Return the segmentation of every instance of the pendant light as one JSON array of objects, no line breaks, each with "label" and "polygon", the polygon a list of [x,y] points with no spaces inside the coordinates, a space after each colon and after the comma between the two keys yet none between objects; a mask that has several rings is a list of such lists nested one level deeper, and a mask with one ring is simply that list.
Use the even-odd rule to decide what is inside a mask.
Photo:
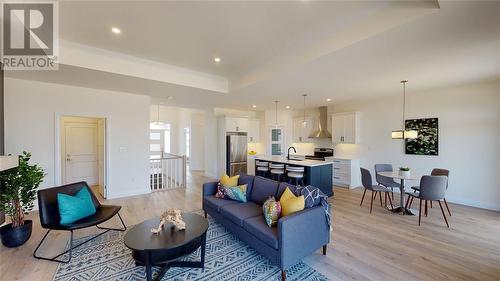
[{"label": "pendant light", "polygon": [[400,130],[392,131],[392,139],[416,139],[418,136],[418,131],[414,130],[406,130],[405,122],[406,114],[406,84],[409,80],[403,80],[399,82],[403,85],[403,99],[402,118],[402,129]]},{"label": "pendant light", "polygon": [[154,124],[160,126],[158,125],[163,125],[163,122],[160,122],[160,104],[158,104],[157,107],[157,115],[156,122],[154,122]]},{"label": "pendant light", "polygon": [[303,128],[306,128],[307,127],[306,114],[306,100],[307,94],[303,94],[302,97],[303,95],[303,119],[302,124]]},{"label": "pendant light", "polygon": [[277,130],[278,126],[278,105],[279,101],[275,100],[277,101],[274,101],[275,105],[275,127]]}]

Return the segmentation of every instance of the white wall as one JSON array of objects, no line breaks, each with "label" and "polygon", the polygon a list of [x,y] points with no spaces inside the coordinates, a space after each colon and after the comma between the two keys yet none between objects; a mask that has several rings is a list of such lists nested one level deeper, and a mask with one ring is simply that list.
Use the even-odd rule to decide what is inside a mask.
[{"label": "white wall", "polygon": [[190,170],[201,171],[205,169],[205,116],[203,113],[196,113],[191,116],[191,136],[190,141],[191,147],[190,166]]},{"label": "white wall", "polygon": [[5,82],[5,121],[6,153],[18,154],[25,150],[32,152],[33,156],[32,161],[41,165],[45,170],[47,174],[41,187],[50,187],[55,185],[56,167],[55,154],[55,122],[57,114],[96,117],[102,117],[107,119],[108,164],[108,197],[113,198],[146,193],[150,191],[149,186],[149,142],[148,138],[150,105],[150,97],[78,87],[7,78]]},{"label": "white wall", "polygon": [[217,124],[217,120],[215,114],[214,108],[207,108],[205,111],[205,138],[204,142],[205,156],[205,174],[210,177],[215,178],[219,178],[218,165],[217,133],[218,131]]},{"label": "white wall", "polygon": [[500,210],[500,189],[498,185],[498,174],[500,169],[500,82],[494,82],[441,89],[420,93],[408,93],[407,98],[407,119],[433,117],[439,117],[439,156],[425,156],[405,155],[403,141],[390,139],[390,132],[401,128],[401,95],[393,96],[374,100],[334,105],[333,112],[360,111],[360,145],[336,145],[335,156],[349,156],[361,159],[361,166],[368,168],[374,173],[373,168],[374,163],[390,163],[396,168],[400,166],[410,166],[415,174],[429,174],[432,168],[445,168],[450,170],[450,177],[447,201],[491,209]]}]

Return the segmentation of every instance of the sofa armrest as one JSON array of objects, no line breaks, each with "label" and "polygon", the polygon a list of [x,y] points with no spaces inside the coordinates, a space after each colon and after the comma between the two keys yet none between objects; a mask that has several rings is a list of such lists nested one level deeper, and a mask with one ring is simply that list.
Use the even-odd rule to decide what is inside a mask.
[{"label": "sofa armrest", "polygon": [[217,191],[218,183],[219,182],[208,182],[203,184],[203,196],[206,196],[215,195]]},{"label": "sofa armrest", "polygon": [[330,233],[324,210],[322,206],[310,208],[282,218],[278,221],[278,238],[280,254],[280,265],[282,269],[286,269],[291,266],[297,263],[303,258],[329,243],[330,237]]}]

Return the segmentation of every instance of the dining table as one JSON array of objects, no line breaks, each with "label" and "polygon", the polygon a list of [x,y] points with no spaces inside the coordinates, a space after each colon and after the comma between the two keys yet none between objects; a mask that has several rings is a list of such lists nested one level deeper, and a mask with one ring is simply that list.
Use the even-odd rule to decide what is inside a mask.
[{"label": "dining table", "polygon": [[416,175],[412,174],[401,174],[397,171],[392,171],[394,172],[382,172],[376,173],[379,175],[385,177],[391,178],[395,180],[399,180],[400,182],[400,206],[394,206],[392,210],[392,211],[396,213],[400,213],[404,215],[415,215],[415,213],[410,209],[405,207],[405,187],[406,181],[416,181],[420,180],[420,177]]}]

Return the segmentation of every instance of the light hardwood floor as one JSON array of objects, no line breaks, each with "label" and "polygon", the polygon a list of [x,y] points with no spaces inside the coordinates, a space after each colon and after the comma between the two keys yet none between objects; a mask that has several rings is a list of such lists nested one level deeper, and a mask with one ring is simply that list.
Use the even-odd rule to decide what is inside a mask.
[{"label": "light hardwood floor", "polygon": [[[359,206],[362,193],[362,189],[350,190],[335,187],[335,196],[331,201],[333,205],[333,230],[326,257],[320,254],[320,250],[303,260],[332,280],[496,280],[500,280],[500,213],[458,205],[450,204],[452,215],[450,219],[450,229],[446,228],[438,207],[430,208],[429,217],[422,218],[422,226],[418,227],[418,217],[396,215],[382,209],[379,202],[375,200],[373,214],[369,215],[369,202],[365,199],[363,207]],[[159,192],[147,195],[105,201],[111,204],[119,204],[123,206],[121,213],[127,225],[133,225],[154,215],[159,215],[165,208],[178,208],[188,211],[201,209],[201,183],[210,180],[198,173],[193,173],[188,179],[188,188]],[[32,251],[44,233],[40,226],[37,212],[28,216],[35,221],[32,236],[28,243],[16,249],[10,249],[0,246],[0,281],[12,280],[52,280],[57,264],[32,258]],[[47,254],[52,254],[62,250],[68,239],[69,234],[60,232],[52,235],[43,251]],[[77,237],[97,233],[96,227],[77,232]]]}]

